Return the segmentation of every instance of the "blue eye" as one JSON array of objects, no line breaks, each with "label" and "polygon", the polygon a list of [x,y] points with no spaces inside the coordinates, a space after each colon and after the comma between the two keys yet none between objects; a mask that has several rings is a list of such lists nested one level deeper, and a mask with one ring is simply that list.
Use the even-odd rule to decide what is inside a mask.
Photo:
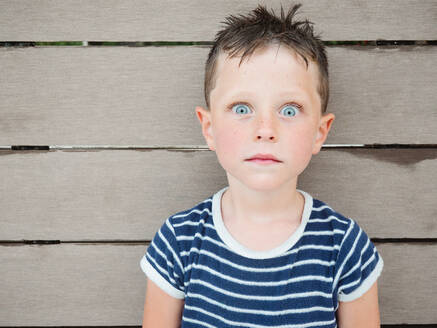
[{"label": "blue eye", "polygon": [[281,114],[288,117],[292,117],[298,114],[299,108],[297,106],[293,105],[287,105],[283,107],[280,112]]},{"label": "blue eye", "polygon": [[243,104],[237,104],[232,107],[232,111],[237,114],[244,115],[244,114],[248,114],[252,111],[251,110],[247,105]]}]

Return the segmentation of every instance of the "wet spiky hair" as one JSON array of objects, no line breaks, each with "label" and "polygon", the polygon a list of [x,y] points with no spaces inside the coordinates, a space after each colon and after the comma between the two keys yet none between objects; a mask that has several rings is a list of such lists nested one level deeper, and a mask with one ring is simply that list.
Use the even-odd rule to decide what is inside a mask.
[{"label": "wet spiky hair", "polygon": [[259,5],[246,16],[241,14],[237,16],[231,15],[225,18],[225,27],[216,34],[213,46],[210,51],[205,66],[204,94],[207,107],[210,108],[210,92],[215,88],[216,70],[217,60],[220,53],[224,52],[230,57],[241,56],[240,66],[244,59],[250,56],[256,49],[264,47],[270,44],[277,44],[284,45],[293,50],[304,59],[307,67],[310,60],[314,62],[318,65],[319,77],[318,92],[321,99],[321,107],[322,113],[326,111],[329,98],[328,63],[324,44],[318,36],[314,35],[313,28],[313,23],[307,20],[299,21],[295,20],[295,14],[302,4],[296,4],[291,7],[286,15],[282,6],[280,17],[276,16],[272,9],[270,13],[265,6]]}]

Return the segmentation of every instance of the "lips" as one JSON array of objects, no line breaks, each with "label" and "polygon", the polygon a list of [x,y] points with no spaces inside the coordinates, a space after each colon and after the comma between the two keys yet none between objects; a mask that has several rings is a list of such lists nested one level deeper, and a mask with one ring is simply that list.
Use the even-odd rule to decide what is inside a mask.
[{"label": "lips", "polygon": [[247,161],[261,163],[280,163],[281,161],[276,158],[276,157],[270,154],[256,154],[245,161]]}]

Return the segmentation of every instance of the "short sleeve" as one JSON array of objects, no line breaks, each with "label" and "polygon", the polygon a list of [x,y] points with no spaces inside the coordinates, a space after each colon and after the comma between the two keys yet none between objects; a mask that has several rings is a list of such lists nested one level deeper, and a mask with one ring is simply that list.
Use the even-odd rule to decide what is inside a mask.
[{"label": "short sleeve", "polygon": [[334,284],[338,294],[338,300],[343,302],[352,301],[360,297],[369,290],[382,272],[383,265],[383,261],[374,245],[363,230],[351,219],[350,224],[344,236],[340,249],[336,263],[336,274]]},{"label": "short sleeve", "polygon": [[180,259],[178,246],[174,230],[168,218],[155,236],[152,242],[140,262],[141,268],[147,276],[150,279],[158,286],[168,294],[176,298],[181,299],[185,298],[183,281],[184,275],[183,266]]}]

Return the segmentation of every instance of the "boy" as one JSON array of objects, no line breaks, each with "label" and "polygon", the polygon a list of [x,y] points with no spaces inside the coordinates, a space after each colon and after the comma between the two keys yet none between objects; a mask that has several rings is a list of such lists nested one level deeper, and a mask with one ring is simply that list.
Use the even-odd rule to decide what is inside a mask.
[{"label": "boy", "polygon": [[309,163],[311,156],[320,152],[335,116],[326,112],[329,94],[327,61],[323,43],[314,36],[309,21],[297,22],[293,18],[300,5],[295,5],[285,16],[282,8],[280,18],[260,6],[247,16],[229,16],[226,28],[218,33],[206,64],[205,97],[208,110],[197,106],[196,111],[208,147],[215,152],[227,175],[229,186],[192,208],[169,217],[156,235],[140,264],[148,278],[143,327],[157,327],[379,327],[379,313],[376,281],[382,270],[383,262],[376,249],[362,229],[351,219],[344,217],[324,203],[297,189],[297,178]]}]

